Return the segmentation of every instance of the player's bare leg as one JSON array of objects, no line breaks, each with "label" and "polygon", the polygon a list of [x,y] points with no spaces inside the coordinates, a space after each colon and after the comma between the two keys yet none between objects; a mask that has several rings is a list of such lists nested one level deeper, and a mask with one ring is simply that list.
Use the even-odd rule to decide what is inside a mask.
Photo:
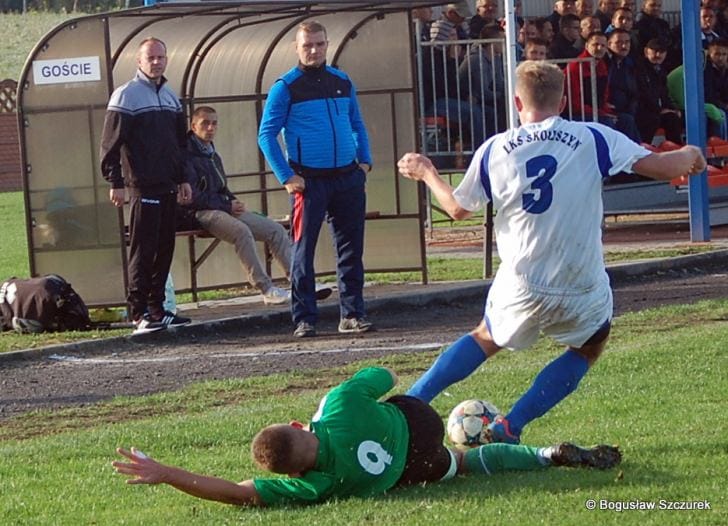
[{"label": "player's bare leg", "polygon": [[451,385],[467,377],[479,367],[486,359],[499,351],[500,347],[494,344],[484,320],[474,330],[460,338],[441,353],[433,364],[416,382],[405,394],[416,397],[428,403],[438,394]]},{"label": "player's bare leg", "polygon": [[583,345],[578,348],[569,348],[580,354],[586,359],[589,367],[593,365],[600,356],[606,347],[611,327],[611,323],[606,323]]}]

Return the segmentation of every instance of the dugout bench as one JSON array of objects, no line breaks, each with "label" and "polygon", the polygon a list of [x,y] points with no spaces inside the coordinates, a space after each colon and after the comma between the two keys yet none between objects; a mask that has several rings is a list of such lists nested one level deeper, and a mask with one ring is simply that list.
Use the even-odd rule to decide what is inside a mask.
[{"label": "dugout bench", "polygon": [[[212,254],[222,241],[215,237],[207,231],[203,229],[195,229],[193,230],[184,230],[176,232],[176,237],[187,239],[188,260],[190,276],[190,290],[193,302],[198,303],[198,297],[197,274],[202,265]],[[197,239],[212,239],[211,242],[199,256],[197,255],[196,242]],[[282,218],[273,220],[288,230],[290,229],[290,217],[287,216]],[[366,213],[365,220],[380,217],[380,211],[371,211]],[[266,260],[270,261],[270,254],[266,248]]]}]

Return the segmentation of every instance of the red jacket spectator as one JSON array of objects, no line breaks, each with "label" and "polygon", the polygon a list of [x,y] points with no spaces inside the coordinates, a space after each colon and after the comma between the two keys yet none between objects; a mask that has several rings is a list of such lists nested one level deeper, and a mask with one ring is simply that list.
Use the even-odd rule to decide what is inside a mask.
[{"label": "red jacket spectator", "polygon": [[[568,99],[568,105],[573,119],[593,120],[594,110],[592,103],[591,72],[591,62],[570,62],[565,71],[566,75],[566,84],[565,89]],[[596,79],[598,111],[597,115],[610,115],[611,113],[606,105],[608,98],[607,88],[608,78],[608,65],[601,56],[596,63]],[[576,58],[589,58],[593,56],[589,53],[589,42],[587,48]]]}]

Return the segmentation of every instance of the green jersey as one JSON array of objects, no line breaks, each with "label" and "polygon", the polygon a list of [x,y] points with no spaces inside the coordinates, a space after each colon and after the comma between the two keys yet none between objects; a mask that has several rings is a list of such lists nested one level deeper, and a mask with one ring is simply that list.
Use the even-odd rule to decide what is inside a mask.
[{"label": "green jersey", "polygon": [[283,502],[318,502],[331,497],[366,496],[383,492],[394,486],[403,473],[408,450],[409,434],[407,423],[403,413],[394,405],[377,401],[393,387],[393,378],[387,369],[371,367],[360,371],[351,378],[331,390],[321,401],[311,423],[311,430],[320,441],[315,468],[299,478],[254,479],[255,488],[264,504],[272,504]]}]

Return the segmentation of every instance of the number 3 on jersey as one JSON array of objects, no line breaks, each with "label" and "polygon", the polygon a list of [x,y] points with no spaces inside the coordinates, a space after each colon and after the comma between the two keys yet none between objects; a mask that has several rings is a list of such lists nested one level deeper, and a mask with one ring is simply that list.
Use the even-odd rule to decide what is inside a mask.
[{"label": "number 3 on jersey", "polygon": [[540,214],[544,212],[551,206],[553,198],[553,187],[550,181],[555,174],[557,169],[557,161],[552,155],[541,155],[533,158],[526,162],[526,178],[534,178],[529,188],[534,192],[524,192],[522,196],[522,207],[527,212],[535,214]]}]

